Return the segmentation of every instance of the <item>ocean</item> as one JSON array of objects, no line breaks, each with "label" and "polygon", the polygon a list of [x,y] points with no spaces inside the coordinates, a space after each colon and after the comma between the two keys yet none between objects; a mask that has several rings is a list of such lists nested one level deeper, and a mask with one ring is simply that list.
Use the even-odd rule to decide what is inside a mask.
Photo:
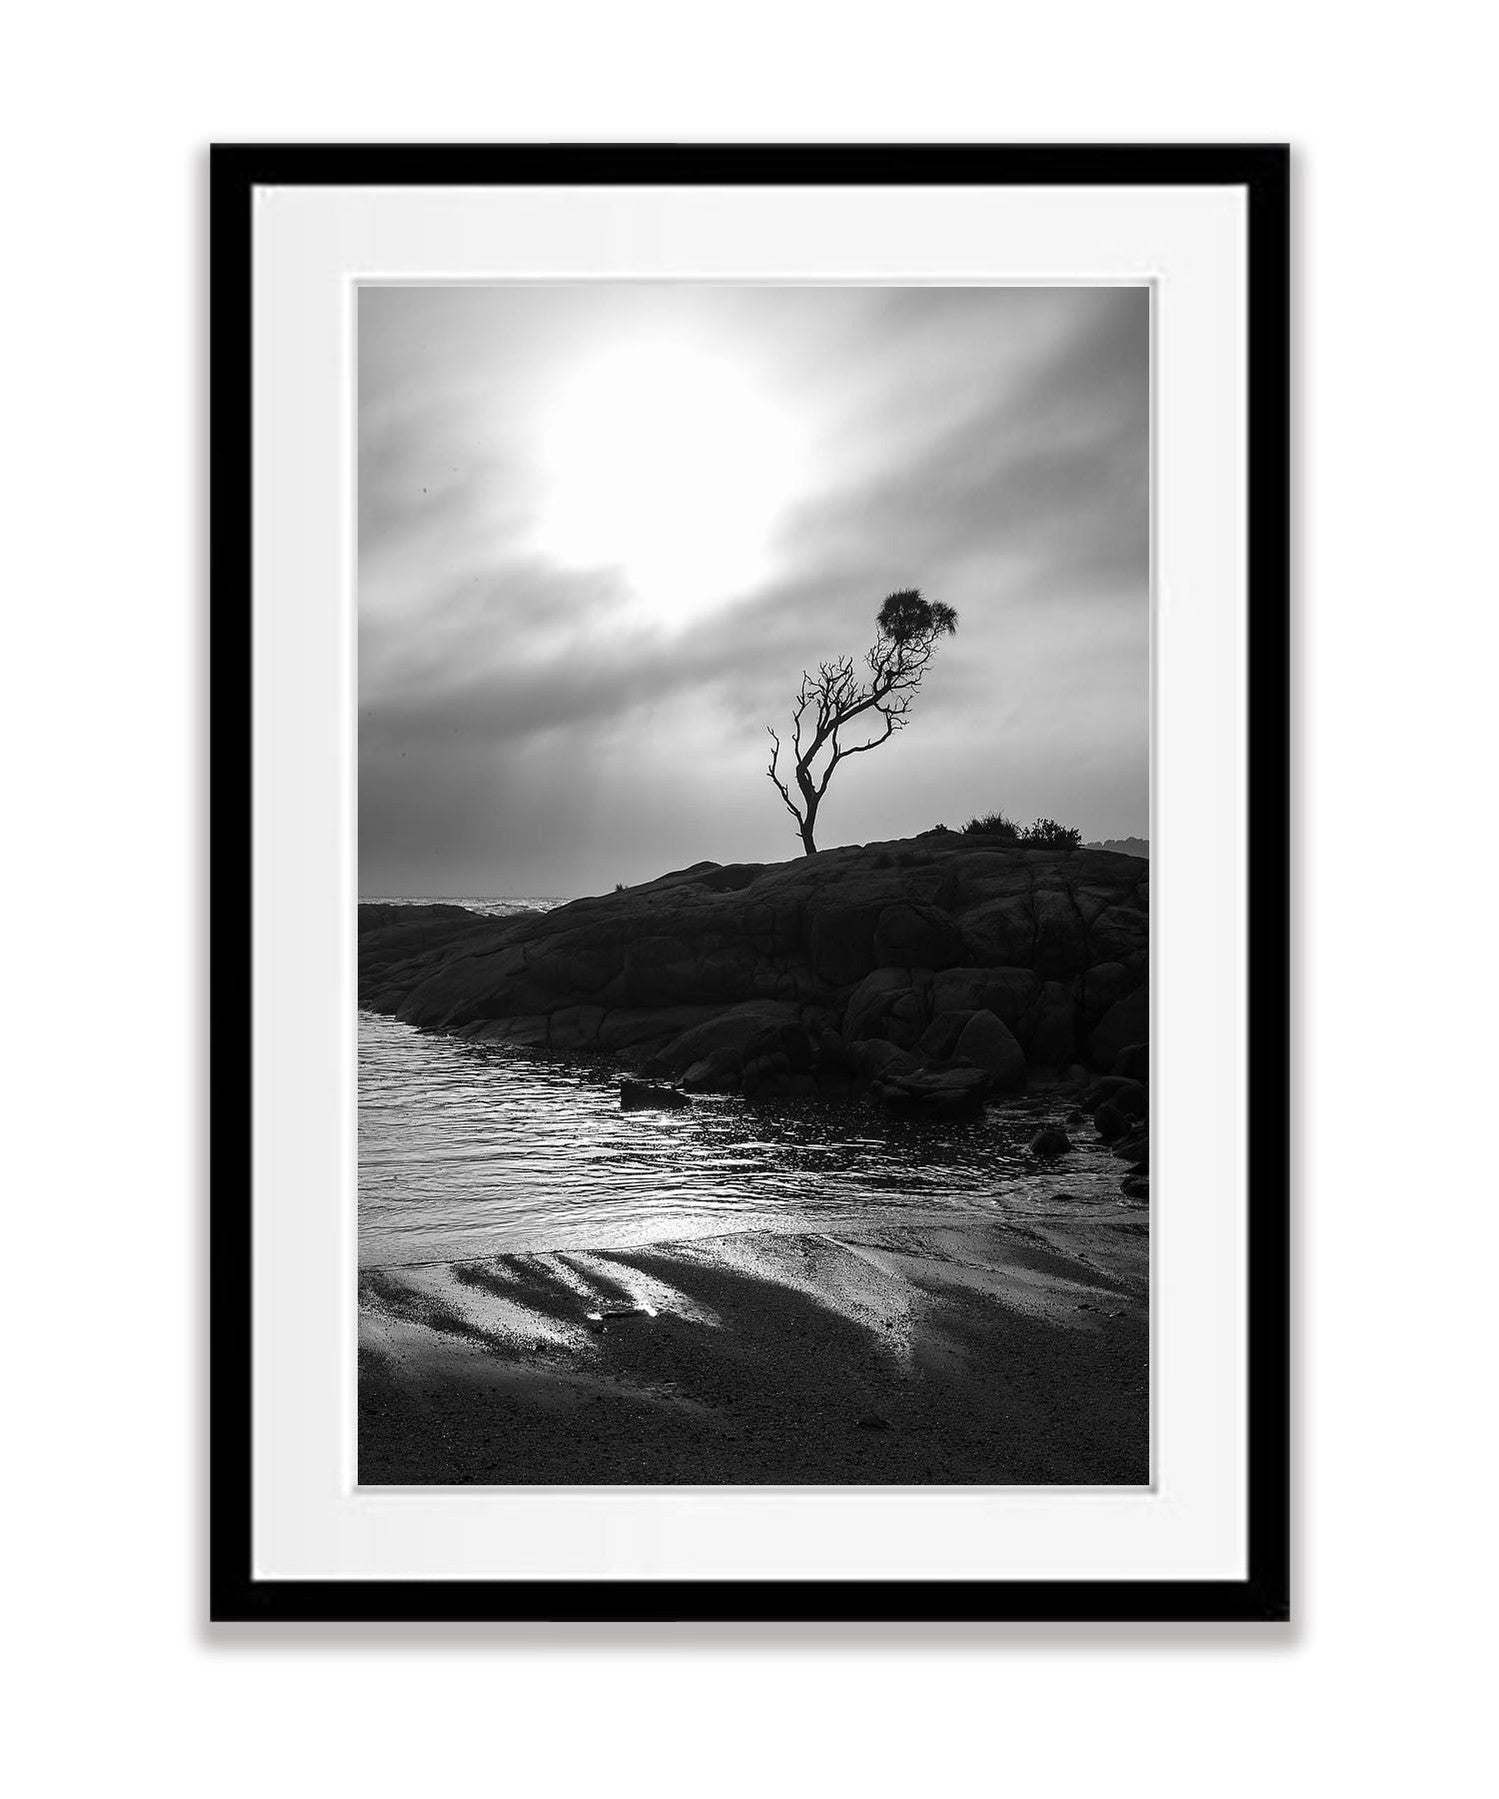
[{"label": "ocean", "polygon": [[[990,1110],[980,1118],[935,1127],[884,1118],[876,1109],[807,1100],[752,1103],[735,1096],[703,1095],[685,1112],[621,1112],[617,1070],[581,1058],[566,1061],[425,1032],[363,1011],[359,1018],[359,1255],[362,1268],[393,1267],[550,1250],[635,1247],[743,1230],[830,1231],[871,1223],[931,1223],[977,1215],[1020,1223],[1118,1214],[1120,1165],[1088,1129],[1073,1132],[1075,1150],[1058,1166],[1036,1162],[1025,1146],[1042,1124],[1062,1124],[1072,1097],[1060,1091]],[[461,898],[449,901],[492,916],[565,903],[554,898]]]}]

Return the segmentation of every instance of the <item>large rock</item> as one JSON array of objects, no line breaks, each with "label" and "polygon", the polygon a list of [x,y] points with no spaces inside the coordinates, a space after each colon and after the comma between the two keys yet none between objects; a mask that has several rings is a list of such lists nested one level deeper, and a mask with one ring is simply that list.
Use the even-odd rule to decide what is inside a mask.
[{"label": "large rock", "polygon": [[730,1048],[717,1048],[691,1065],[682,1076],[682,1089],[688,1092],[717,1091],[732,1091],[738,1086],[744,1065],[742,1055]]},{"label": "large rock", "polygon": [[548,1047],[557,1052],[566,1052],[597,1047],[600,1030],[607,1014],[603,1007],[595,1005],[580,1005],[560,1009],[550,1015],[548,1040]]},{"label": "large rock", "polygon": [[1027,1057],[1031,1063],[1054,1068],[1066,1067],[1073,1062],[1077,1044],[1077,1009],[1068,986],[1060,981],[1047,981],[1022,1029]]},{"label": "large rock", "polygon": [[935,974],[931,983],[929,998],[933,1016],[945,1011],[966,1011],[989,1010],[1014,1031],[1030,1015],[1041,995],[1042,983],[1032,970],[1015,967],[957,966]]},{"label": "large rock", "polygon": [[783,1052],[775,1051],[750,1058],[744,1063],[741,1076],[741,1089],[746,1098],[789,1096],[792,1090],[793,1074],[789,1059]]},{"label": "large rock", "polygon": [[1095,1024],[1105,1012],[1138,983],[1123,964],[1118,962],[1102,962],[1089,969],[1077,982],[1075,990],[1079,1007],[1089,1024]]},{"label": "large rock", "polygon": [[830,904],[816,906],[808,922],[808,939],[813,973],[830,986],[842,986],[862,980],[878,963],[874,945],[876,932],[883,910],[879,904]]},{"label": "large rock", "polygon": [[915,1057],[908,1052],[885,1040],[867,1038],[848,1047],[849,1060],[855,1071],[868,1080],[894,1072],[914,1072],[919,1066]]},{"label": "large rock", "polygon": [[1084,971],[1095,958],[1090,948],[1088,927],[1077,897],[1069,891],[1042,891],[1033,895],[1032,906],[1035,930],[1029,965],[1046,980],[1070,980]]},{"label": "large rock", "polygon": [[1089,939],[1095,960],[1115,959],[1127,962],[1132,954],[1148,951],[1149,929],[1148,911],[1137,893],[1129,903],[1105,906],[1092,921],[1089,931]]},{"label": "large rock", "polygon": [[1096,1067],[1106,1069],[1113,1067],[1119,1051],[1125,1047],[1149,1042],[1149,987],[1141,987],[1109,1008],[1094,1028],[1090,1040],[1092,1059]]},{"label": "large rock", "polygon": [[608,1052],[640,1049],[647,1046],[658,1049],[695,1026],[716,1019],[716,1010],[708,1006],[678,1006],[655,1008],[647,1007],[614,1009],[606,1013],[599,1024],[594,1041],[598,1049]]},{"label": "large rock", "polygon": [[953,1055],[959,1037],[969,1022],[975,1015],[975,1009],[960,1011],[939,1012],[914,1045],[914,1053],[920,1059],[931,1061],[946,1061]]},{"label": "large rock", "polygon": [[954,1056],[973,1064],[984,1071],[995,1091],[1015,1091],[1025,1086],[1026,1066],[1024,1053],[1014,1035],[995,1015],[987,1011],[978,1011],[973,1014],[958,1037],[954,1049]]},{"label": "large rock", "polygon": [[916,1043],[928,1021],[921,976],[910,969],[883,967],[874,971],[862,981],[849,998],[844,1016],[843,1033],[848,1042],[870,1037],[884,1038],[908,1048]]},{"label": "large rock", "polygon": [[984,1070],[972,1067],[953,1066],[943,1069],[890,1070],[878,1077],[872,1085],[873,1096],[889,1110],[899,1115],[935,1119],[972,1114],[982,1110],[988,1085]]},{"label": "large rock", "polygon": [[965,960],[972,964],[989,965],[1030,966],[1035,940],[1035,918],[1029,895],[1000,898],[976,907],[961,919],[961,931],[968,954]]},{"label": "large rock", "polygon": [[705,998],[700,977],[701,959],[687,942],[676,936],[646,936],[623,945],[623,969],[603,990],[609,1004],[624,1007],[653,1007],[699,1003]]},{"label": "large rock", "polygon": [[875,931],[874,948],[880,964],[937,970],[961,963],[965,960],[962,935],[950,917],[935,906],[900,904],[887,907],[881,914]]},{"label": "large rock", "polygon": [[782,1031],[799,1023],[800,1014],[797,1006],[779,1002],[757,1001],[738,1004],[691,1023],[668,1043],[661,1054],[668,1067],[684,1071],[695,1063],[720,1051],[730,1051],[744,1061],[781,1047]]},{"label": "large rock", "polygon": [[[401,1021],[423,1028],[453,1031],[468,1023],[524,1014],[529,1008],[524,1004],[515,979],[525,968],[525,950],[506,941],[503,927],[469,933],[457,944],[366,973],[361,978],[362,1002],[375,1009],[392,1011]],[[513,930],[520,928],[512,921],[504,921]],[[380,991],[369,991],[378,979]]]}]

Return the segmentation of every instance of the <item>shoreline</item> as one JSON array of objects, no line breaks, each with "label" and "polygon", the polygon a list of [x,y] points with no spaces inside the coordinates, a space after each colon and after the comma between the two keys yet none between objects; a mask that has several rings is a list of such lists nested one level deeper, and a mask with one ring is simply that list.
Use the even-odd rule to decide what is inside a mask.
[{"label": "shoreline", "polygon": [[520,1253],[363,1271],[360,1278],[359,1479],[362,1485],[658,1484],[1143,1485],[1149,1481],[1148,1214],[1122,1205],[1117,1217],[1050,1221],[1043,1226],[970,1219],[813,1232],[734,1232],[630,1249]]}]

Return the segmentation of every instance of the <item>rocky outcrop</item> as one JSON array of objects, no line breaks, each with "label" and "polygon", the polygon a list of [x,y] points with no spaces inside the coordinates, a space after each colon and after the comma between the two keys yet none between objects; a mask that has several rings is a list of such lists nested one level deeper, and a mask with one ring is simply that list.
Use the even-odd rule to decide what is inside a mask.
[{"label": "rocky outcrop", "polygon": [[638,1072],[702,1091],[743,1090],[767,1095],[871,1090],[899,1109],[941,1111],[968,1107],[974,1093],[1013,1091],[1031,1072],[1084,1064],[1105,1073],[1126,1050],[1134,1071],[1148,1054],[1148,863],[1110,853],[1039,849],[953,835],[840,849],[769,866],[698,864],[645,885],[546,911],[490,919],[453,907],[361,907],[360,1003],[421,1027],[545,1052],[600,1054]]}]

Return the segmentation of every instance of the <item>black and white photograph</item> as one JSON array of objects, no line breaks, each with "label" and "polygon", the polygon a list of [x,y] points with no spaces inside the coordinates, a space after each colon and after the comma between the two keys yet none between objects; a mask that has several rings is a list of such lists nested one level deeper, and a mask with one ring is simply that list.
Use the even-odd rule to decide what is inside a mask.
[{"label": "black and white photograph", "polygon": [[[1466,1799],[1493,1763],[1493,56],[1458,5],[1412,18],[1272,0],[1243,21],[1180,1],[1005,7],[30,8],[17,14],[6,124],[8,1760],[27,1795],[106,1795],[143,1768],[158,1798]],[[1476,956],[1395,929],[1423,911],[1480,920]]]},{"label": "black and white photograph", "polygon": [[1146,1486],[1151,1478],[1151,285],[364,281],[357,290],[358,1154],[358,1480],[361,1486]]}]

